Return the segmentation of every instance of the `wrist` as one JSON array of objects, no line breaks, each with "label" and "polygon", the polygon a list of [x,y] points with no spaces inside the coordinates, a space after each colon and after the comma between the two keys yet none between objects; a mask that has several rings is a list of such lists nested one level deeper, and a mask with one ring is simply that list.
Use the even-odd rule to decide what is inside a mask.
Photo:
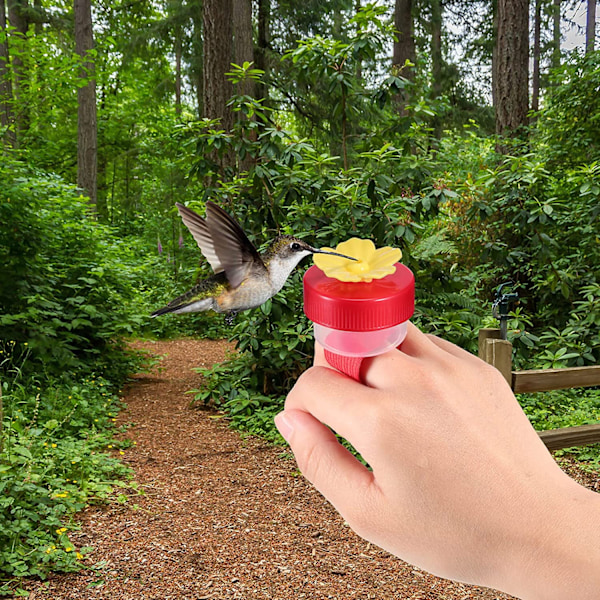
[{"label": "wrist", "polygon": [[600,588],[600,495],[585,488],[565,476],[558,480],[546,494],[541,494],[528,512],[530,522],[511,550],[503,574],[504,581],[497,584],[499,588],[524,600],[563,600],[568,597],[580,600],[597,600]]}]

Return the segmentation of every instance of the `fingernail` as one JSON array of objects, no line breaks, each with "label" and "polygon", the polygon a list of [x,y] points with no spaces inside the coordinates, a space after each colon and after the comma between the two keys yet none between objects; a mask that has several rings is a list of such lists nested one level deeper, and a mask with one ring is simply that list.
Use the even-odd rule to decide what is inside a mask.
[{"label": "fingernail", "polygon": [[293,427],[290,421],[287,417],[284,410],[282,412],[276,415],[274,419],[275,424],[284,439],[289,442],[293,429]]}]

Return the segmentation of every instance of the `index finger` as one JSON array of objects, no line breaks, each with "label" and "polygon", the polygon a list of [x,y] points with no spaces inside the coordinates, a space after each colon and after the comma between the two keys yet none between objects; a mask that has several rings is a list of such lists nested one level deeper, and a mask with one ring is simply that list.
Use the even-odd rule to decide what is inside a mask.
[{"label": "index finger", "polygon": [[353,429],[352,424],[360,420],[359,414],[371,403],[376,403],[377,391],[359,383],[339,372],[327,366],[314,366],[303,373],[287,396],[285,403],[285,410],[291,409],[302,410],[310,413],[322,422],[330,426],[337,432],[344,435]]}]

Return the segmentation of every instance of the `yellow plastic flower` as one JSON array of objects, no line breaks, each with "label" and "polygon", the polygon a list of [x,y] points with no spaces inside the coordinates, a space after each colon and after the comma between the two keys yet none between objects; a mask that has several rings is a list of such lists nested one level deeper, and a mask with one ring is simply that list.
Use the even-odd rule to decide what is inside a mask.
[{"label": "yellow plastic flower", "polygon": [[395,263],[401,258],[402,254],[398,248],[386,247],[377,249],[372,241],[355,238],[339,243],[335,249],[323,248],[323,250],[337,252],[358,259],[354,261],[334,255],[318,254],[313,255],[314,264],[324,272],[326,276],[345,282],[370,282],[374,279],[380,279],[395,272]]}]

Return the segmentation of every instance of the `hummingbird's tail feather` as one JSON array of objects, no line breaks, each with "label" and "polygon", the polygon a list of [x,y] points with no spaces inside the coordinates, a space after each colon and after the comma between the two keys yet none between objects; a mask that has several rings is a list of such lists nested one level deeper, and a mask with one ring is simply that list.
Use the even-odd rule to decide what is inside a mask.
[{"label": "hummingbird's tail feather", "polygon": [[168,313],[179,314],[204,311],[213,308],[214,302],[212,298],[206,298],[189,302],[184,302],[184,296],[173,301],[167,305],[153,312],[150,317],[154,318]]},{"label": "hummingbird's tail feather", "polygon": [[174,299],[165,306],[153,312],[150,316],[155,317],[169,313],[178,314],[204,311],[212,309],[216,312],[221,312],[217,303],[216,298],[227,289],[227,278],[225,273],[221,272],[199,282],[192,288],[185,293]]}]

